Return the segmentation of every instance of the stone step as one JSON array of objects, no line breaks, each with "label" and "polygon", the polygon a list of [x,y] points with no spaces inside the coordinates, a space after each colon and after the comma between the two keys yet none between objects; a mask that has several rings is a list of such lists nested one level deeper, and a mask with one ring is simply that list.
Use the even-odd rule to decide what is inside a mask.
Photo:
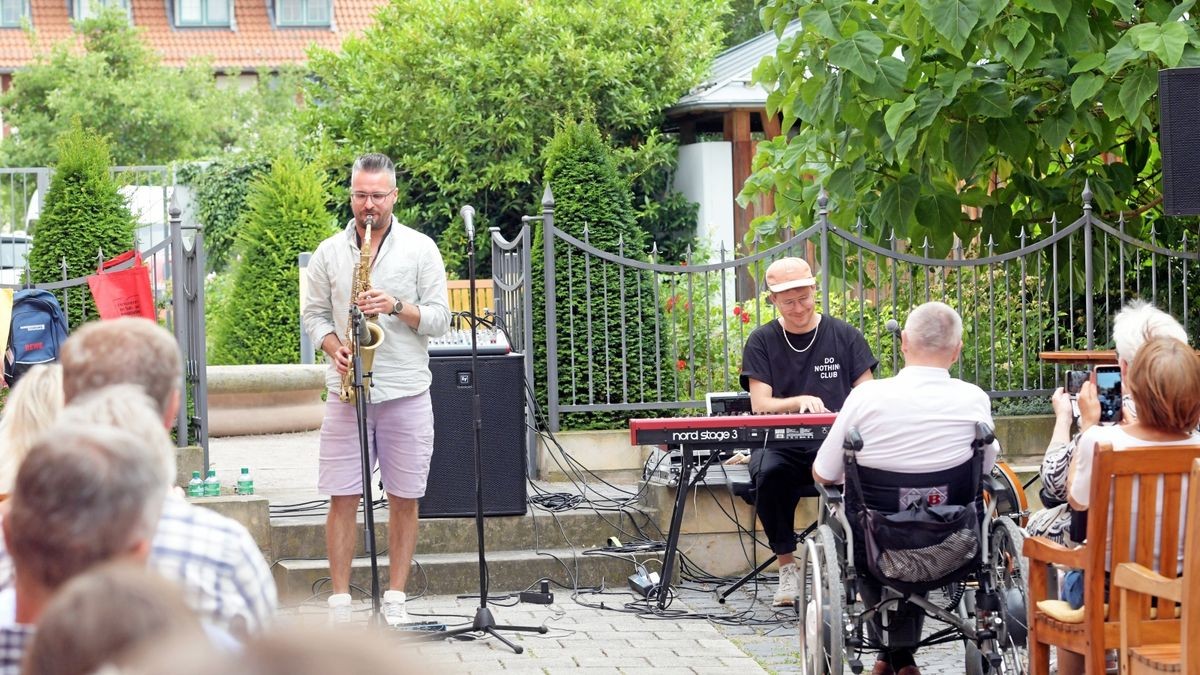
[{"label": "stone step", "polygon": [[[538,547],[545,549],[577,547],[582,549],[603,546],[610,535],[622,540],[630,538],[625,533],[646,532],[648,536],[662,538],[644,517],[615,512],[599,514],[591,510],[581,509],[552,514],[544,511],[531,509],[525,516],[488,517],[484,519],[485,540],[488,550],[529,550]],[[271,519],[271,552],[277,558],[322,558],[326,557],[325,520],[323,515]],[[421,519],[417,548],[417,555],[450,554],[477,551],[476,523],[472,518]],[[384,550],[387,540],[387,511],[377,509],[374,514],[377,545],[377,550]],[[362,554],[364,547],[360,534],[357,554]],[[360,513],[358,530],[362,531],[362,517]]]},{"label": "stone step", "polygon": [[[531,550],[488,550],[486,557],[490,596],[536,587],[539,579],[548,578],[570,587],[572,575],[577,575],[578,587],[627,588],[627,577],[635,571],[633,560],[643,561],[661,555],[656,553],[623,554],[618,557],[607,555],[583,555],[583,548]],[[409,595],[424,594],[469,594],[479,592],[478,551],[447,554],[417,554],[406,589]],[[324,559],[281,559],[272,567],[281,602],[286,604],[309,600],[322,591],[328,592],[328,584],[318,586],[318,582],[329,575],[328,562]],[[370,590],[370,560],[361,556],[352,562],[351,584]],[[381,588],[387,588],[389,564],[381,546],[378,561]],[[552,586],[555,593],[568,592]],[[650,569],[658,569],[653,562]]]}]

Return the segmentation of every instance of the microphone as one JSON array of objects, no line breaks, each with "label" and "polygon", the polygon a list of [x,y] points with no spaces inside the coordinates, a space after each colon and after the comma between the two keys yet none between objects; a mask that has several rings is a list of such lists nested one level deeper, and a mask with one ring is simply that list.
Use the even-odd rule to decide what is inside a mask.
[{"label": "microphone", "polygon": [[885,324],[885,330],[890,333],[896,338],[900,337],[901,330],[897,320],[893,319],[889,319]]},{"label": "microphone", "polygon": [[359,345],[370,345],[373,339],[364,314],[356,305],[351,308],[352,320],[357,328],[357,337]]},{"label": "microphone", "polygon": [[475,213],[474,207],[465,204],[460,210],[460,215],[464,221],[467,235],[469,240],[473,242],[475,237],[475,230],[473,220]]}]

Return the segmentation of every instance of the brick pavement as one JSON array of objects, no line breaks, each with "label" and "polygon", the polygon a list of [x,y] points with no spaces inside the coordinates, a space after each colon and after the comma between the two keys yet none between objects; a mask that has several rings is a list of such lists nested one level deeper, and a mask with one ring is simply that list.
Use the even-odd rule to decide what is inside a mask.
[{"label": "brick pavement", "polygon": [[[501,632],[526,650],[518,656],[495,639],[410,641],[405,633],[386,633],[384,638],[406,645],[404,658],[410,663],[424,661],[422,668],[432,672],[477,674],[490,673],[540,673],[544,675],[582,671],[592,674],[673,675],[800,673],[795,617],[769,608],[770,588],[764,587],[756,597],[752,588],[735,593],[724,606],[717,603],[713,592],[683,588],[667,610],[708,615],[713,618],[676,619],[616,610],[635,598],[627,593],[580,596],[585,602],[604,603],[605,609],[577,603],[568,592],[556,592],[554,604],[503,606],[512,600],[501,600],[490,606],[498,623],[548,627],[547,634]],[[415,598],[408,604],[412,619],[434,617],[450,626],[470,624],[479,601],[445,596]],[[963,646],[956,643],[925,649],[917,655],[922,672],[928,675],[960,675],[963,671]],[[317,601],[286,612],[309,622],[324,621],[324,607]],[[355,622],[365,625],[369,613],[366,601],[356,603]],[[729,623],[737,616],[753,619],[747,624]],[[872,659],[864,659],[869,669]]]}]

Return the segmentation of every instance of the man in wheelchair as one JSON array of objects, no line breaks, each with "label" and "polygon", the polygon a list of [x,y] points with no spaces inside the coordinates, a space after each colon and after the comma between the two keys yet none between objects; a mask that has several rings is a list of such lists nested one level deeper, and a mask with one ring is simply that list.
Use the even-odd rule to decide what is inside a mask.
[{"label": "man in wheelchair", "polygon": [[[983,643],[999,630],[995,616],[975,611],[972,601],[994,608],[1000,604],[989,580],[981,584],[988,593],[965,599],[964,579],[980,579],[988,542],[982,485],[1000,450],[993,435],[989,396],[976,386],[951,377],[949,371],[961,352],[962,321],[952,307],[933,301],[911,311],[900,339],[906,366],[893,378],[865,382],[851,392],[814,461],[813,478],[822,487],[846,482],[845,496],[834,489],[823,488],[822,521],[817,537],[803,551],[800,612],[804,627],[801,637],[807,672],[840,673],[844,662],[855,672],[862,672],[861,651],[879,649],[873,674],[918,675],[914,654],[919,646],[962,639],[968,646],[968,672],[1002,666],[1000,657],[979,658]],[[927,613],[952,626],[922,640],[923,619]],[[931,603],[925,594],[936,589],[950,589],[951,602]],[[1021,536],[1014,526],[1004,532],[1009,538]]]}]

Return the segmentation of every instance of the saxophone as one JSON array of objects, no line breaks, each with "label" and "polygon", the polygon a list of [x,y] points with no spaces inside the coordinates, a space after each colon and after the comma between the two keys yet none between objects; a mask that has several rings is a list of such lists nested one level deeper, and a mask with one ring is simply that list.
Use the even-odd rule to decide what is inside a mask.
[{"label": "saxophone", "polygon": [[[365,220],[365,232],[360,249],[360,258],[354,270],[350,300],[350,314],[343,345],[353,345],[353,309],[360,294],[371,288],[370,275],[372,256],[370,244],[372,231],[374,224],[374,216],[368,215]],[[371,374],[375,351],[384,341],[385,337],[382,327],[379,326],[377,317],[364,318],[369,339],[361,342],[360,347],[364,390],[368,403],[370,398]],[[355,402],[355,390],[353,384],[353,369],[351,366],[341,378],[340,399],[344,402]]]}]

